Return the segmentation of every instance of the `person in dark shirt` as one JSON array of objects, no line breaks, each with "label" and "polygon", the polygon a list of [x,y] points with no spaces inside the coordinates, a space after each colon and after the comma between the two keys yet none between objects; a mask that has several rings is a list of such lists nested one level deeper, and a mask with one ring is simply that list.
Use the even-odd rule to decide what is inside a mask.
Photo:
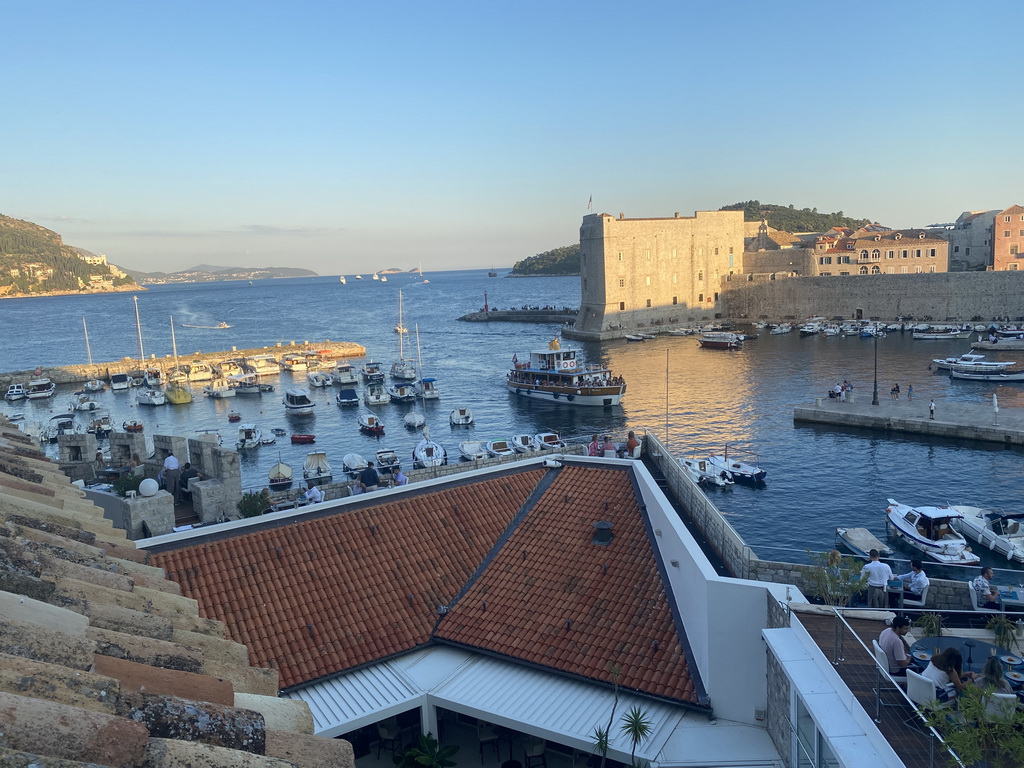
[{"label": "person in dark shirt", "polygon": [[191,462],[186,462],[180,474],[178,483],[179,497],[183,499],[191,498],[191,491],[189,484],[190,480],[194,478],[202,478],[202,474],[192,467]]},{"label": "person in dark shirt", "polygon": [[380,479],[372,461],[369,461],[366,468],[360,473],[359,478],[360,483],[363,487],[363,491],[373,491],[378,489]]}]

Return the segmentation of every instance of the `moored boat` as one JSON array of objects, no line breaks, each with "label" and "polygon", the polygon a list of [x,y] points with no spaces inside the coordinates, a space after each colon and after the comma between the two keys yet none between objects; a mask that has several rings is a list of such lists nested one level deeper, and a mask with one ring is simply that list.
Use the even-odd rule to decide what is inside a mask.
[{"label": "moored boat", "polygon": [[95,412],[90,422],[86,427],[86,432],[93,434],[99,439],[106,439],[113,431],[113,426],[109,414],[105,412]]},{"label": "moored boat", "polygon": [[445,448],[438,443],[430,439],[429,430],[424,428],[421,439],[415,447],[413,451],[414,467],[418,469],[441,466],[447,464],[447,452]]},{"label": "moored boat", "polygon": [[194,361],[186,366],[188,379],[191,382],[211,381],[216,377],[212,367],[206,363],[201,361]]},{"label": "moored boat", "polygon": [[384,423],[374,414],[367,412],[363,412],[358,415],[357,419],[361,433],[376,436],[382,436],[385,430]]},{"label": "moored boat", "polygon": [[474,420],[474,415],[472,410],[467,407],[462,407],[451,410],[449,421],[452,426],[468,426],[473,424]]},{"label": "moored boat", "polygon": [[303,471],[303,477],[308,482],[310,481],[317,485],[328,483],[332,480],[332,469],[327,457],[326,451],[315,451],[307,454],[304,464]]},{"label": "moored boat", "polygon": [[703,348],[710,349],[736,350],[742,348],[742,341],[737,334],[729,332],[705,332],[698,340],[699,345]]},{"label": "moored boat", "polygon": [[165,393],[157,389],[143,389],[137,393],[136,400],[139,405],[159,406],[166,404],[167,400]]},{"label": "moored boat", "polygon": [[144,429],[143,423],[136,420],[127,420],[123,422],[122,427],[125,432],[134,433],[141,433]]},{"label": "moored boat", "polygon": [[383,383],[368,383],[364,391],[363,398],[364,403],[369,406],[386,404],[390,402],[390,398],[384,387]]},{"label": "moored boat", "polygon": [[679,459],[679,465],[688,475],[693,482],[704,488],[713,487],[728,487],[734,485],[735,481],[729,471],[719,469],[711,464],[708,460],[692,459]]},{"label": "moored boat", "polygon": [[435,378],[430,377],[426,377],[419,381],[419,397],[424,400],[433,399],[438,399],[440,396],[440,391]]},{"label": "moored boat", "polygon": [[277,360],[271,355],[256,355],[243,358],[243,363],[247,366],[250,371],[261,377],[280,374],[281,367]]},{"label": "moored boat", "polygon": [[294,371],[303,371],[307,370],[308,362],[305,355],[297,353],[290,353],[283,356],[280,362],[280,366],[282,370]]},{"label": "moored boat", "polygon": [[50,418],[42,434],[43,439],[51,443],[57,442],[58,437],[66,435],[81,434],[85,431],[73,413],[62,413],[54,416]]},{"label": "moored boat", "polygon": [[493,457],[510,456],[515,455],[515,450],[510,444],[508,440],[501,439],[486,442],[486,449],[488,454]]},{"label": "moored boat", "polygon": [[994,552],[1011,560],[1024,563],[1024,513],[1007,513],[998,509],[989,509],[963,505],[950,505],[949,509],[960,514],[960,518],[954,519],[953,524],[960,533]]},{"label": "moored boat", "polygon": [[316,388],[323,388],[331,386],[332,380],[330,375],[318,370],[307,372],[307,381],[310,386]]},{"label": "moored boat", "polygon": [[985,355],[976,353],[966,353],[956,357],[949,357],[942,359],[933,359],[932,363],[938,370],[950,370],[954,369],[966,372],[1001,372],[1017,363],[1013,361],[995,361],[987,360]]},{"label": "moored boat", "polygon": [[565,448],[567,444],[560,437],[557,433],[551,432],[537,433],[535,436],[541,450],[559,450]]},{"label": "moored boat", "polygon": [[393,475],[401,466],[401,461],[397,452],[391,449],[381,449],[376,452],[376,468],[379,473]]},{"label": "moored boat", "polygon": [[203,387],[203,393],[208,397],[221,399],[226,398],[235,397],[237,393],[236,387],[232,386],[233,382],[223,378],[218,378],[210,381],[210,384]]},{"label": "moored boat", "polygon": [[530,453],[540,450],[540,446],[534,435],[528,434],[519,434],[513,436],[509,442],[513,449],[517,453]]},{"label": "moored boat", "polygon": [[83,390],[89,392],[98,392],[103,390],[106,388],[106,384],[100,379],[90,379],[83,384]]},{"label": "moored boat", "polygon": [[115,373],[110,375],[110,387],[113,392],[120,392],[127,391],[130,389],[132,382],[132,377],[125,373]]},{"label": "moored boat", "polygon": [[358,405],[359,401],[358,395],[355,389],[347,388],[339,390],[336,396],[336,401],[339,406],[343,406]]},{"label": "moored boat", "polygon": [[256,373],[246,373],[236,374],[229,377],[229,386],[234,390],[237,395],[261,394],[263,386],[269,385],[260,385]]},{"label": "moored boat", "polygon": [[1024,381],[1024,371],[997,371],[987,372],[965,371],[958,368],[953,368],[949,374],[951,379],[974,381],[999,382],[1008,383]]},{"label": "moored boat", "polygon": [[362,365],[360,371],[364,382],[368,384],[375,383],[383,383],[385,379],[383,371],[382,363],[371,360],[367,360]]},{"label": "moored boat", "polygon": [[56,385],[48,378],[40,378],[29,381],[25,389],[25,394],[28,399],[45,399],[53,396],[56,390]]},{"label": "moored boat", "polygon": [[387,392],[389,397],[392,402],[399,402],[406,403],[415,401],[418,393],[414,385],[403,384],[398,384],[387,388]]},{"label": "moored boat", "polygon": [[4,399],[10,402],[18,401],[26,398],[26,391],[24,385],[18,383],[10,384]]},{"label": "moored boat", "polygon": [[836,527],[836,533],[837,543],[841,543],[854,554],[865,559],[869,559],[869,554],[872,549],[877,550],[882,557],[889,557],[893,555],[893,550],[864,527]]},{"label": "moored boat", "polygon": [[280,461],[271,467],[268,473],[268,485],[271,490],[283,490],[289,488],[293,482],[293,471],[291,466],[286,463]]},{"label": "moored boat", "polygon": [[315,442],[315,435],[307,433],[293,433],[290,437],[291,444],[310,444]]},{"label": "moored boat", "polygon": [[308,390],[299,388],[286,390],[283,402],[287,414],[298,416],[311,415],[315,406],[310,398]]},{"label": "moored boat", "polygon": [[599,365],[583,365],[576,348],[562,349],[556,337],[548,345],[546,349],[531,351],[527,361],[518,363],[518,356],[513,357],[513,367],[507,375],[507,387],[510,392],[532,400],[590,406],[611,406],[618,405],[626,390],[626,384],[620,377],[614,377],[609,369]]},{"label": "moored boat", "polygon": [[360,472],[368,466],[366,459],[361,455],[355,452],[343,455],[343,470],[353,478],[357,477]]},{"label": "moored boat", "polygon": [[[734,481],[749,484],[759,484],[764,482],[767,472],[757,464],[757,456],[748,452],[733,450],[733,457],[729,456],[730,449],[727,443],[723,454],[708,457],[707,462],[713,467],[712,472],[717,474],[724,470],[729,473]],[[736,458],[737,451],[746,457],[750,456],[750,461],[745,462]]]},{"label": "moored boat", "polygon": [[459,448],[462,459],[469,461],[481,460],[489,456],[487,448],[487,441],[477,440],[463,441],[459,443]]},{"label": "moored boat", "polygon": [[72,410],[83,411],[94,411],[99,409],[100,407],[99,403],[91,399],[88,394],[83,393],[76,396],[69,405]]},{"label": "moored boat", "polygon": [[148,388],[153,389],[163,386],[164,380],[163,374],[160,369],[152,367],[148,367],[144,370],[143,377],[143,385]]},{"label": "moored boat", "polygon": [[888,498],[888,505],[886,509],[887,525],[896,536],[940,563],[949,564],[969,565],[979,562],[979,557],[969,550],[965,537],[953,528],[953,521],[964,516],[960,513],[950,508],[928,506],[912,507]]},{"label": "moored boat", "polygon": [[410,429],[418,429],[425,424],[425,416],[419,412],[414,410],[405,414],[403,418],[403,422],[406,427]]},{"label": "moored boat", "polygon": [[350,363],[344,362],[338,362],[335,367],[332,377],[333,384],[345,387],[356,385],[359,381],[355,369]]},{"label": "moored boat", "polygon": [[924,331],[913,330],[912,335],[912,340],[935,340],[958,339],[969,339],[973,334],[973,329],[943,328],[932,327]]}]

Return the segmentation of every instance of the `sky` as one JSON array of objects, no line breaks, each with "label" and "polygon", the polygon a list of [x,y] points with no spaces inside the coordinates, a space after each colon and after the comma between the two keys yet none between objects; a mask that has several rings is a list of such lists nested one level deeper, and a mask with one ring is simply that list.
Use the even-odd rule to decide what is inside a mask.
[{"label": "sky", "polygon": [[900,228],[952,221],[964,210],[1000,209],[1024,201],[1021,158],[1024,3],[872,2],[532,2],[265,2],[261,0],[159,3],[54,1],[5,4],[0,107],[0,214],[38,223],[121,266],[144,271],[173,271],[199,264],[303,267],[327,275],[391,268],[432,270],[505,267],[534,254],[577,242],[581,218],[590,212],[641,218],[690,214],[748,199],[834,211]]}]

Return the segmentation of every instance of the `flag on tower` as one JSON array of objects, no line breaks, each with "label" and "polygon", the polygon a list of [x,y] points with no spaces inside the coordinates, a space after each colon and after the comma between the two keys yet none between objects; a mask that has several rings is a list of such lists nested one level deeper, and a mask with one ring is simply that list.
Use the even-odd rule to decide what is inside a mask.
[{"label": "flag on tower", "polygon": [[588,210],[592,210],[592,196],[591,194],[588,203]]}]

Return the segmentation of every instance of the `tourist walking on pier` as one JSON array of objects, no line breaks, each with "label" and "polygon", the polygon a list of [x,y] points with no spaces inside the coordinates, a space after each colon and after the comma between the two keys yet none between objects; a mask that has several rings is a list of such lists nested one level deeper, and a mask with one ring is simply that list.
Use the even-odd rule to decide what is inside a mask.
[{"label": "tourist walking on pier", "polygon": [[932,399],[929,404],[929,418],[934,420],[935,416],[935,403]]},{"label": "tourist walking on pier", "polygon": [[907,389],[908,401],[912,401],[913,393],[913,388],[912,384],[909,384]]},{"label": "tourist walking on pier", "polygon": [[899,399],[900,389],[899,384],[895,382],[890,392],[891,396],[894,401]]},{"label": "tourist walking on pier", "polygon": [[880,561],[880,553],[876,548],[869,551],[870,561],[862,568],[861,575],[868,577],[867,587],[868,593],[868,607],[882,609],[887,608],[886,591],[888,581],[894,579],[890,566]]}]

